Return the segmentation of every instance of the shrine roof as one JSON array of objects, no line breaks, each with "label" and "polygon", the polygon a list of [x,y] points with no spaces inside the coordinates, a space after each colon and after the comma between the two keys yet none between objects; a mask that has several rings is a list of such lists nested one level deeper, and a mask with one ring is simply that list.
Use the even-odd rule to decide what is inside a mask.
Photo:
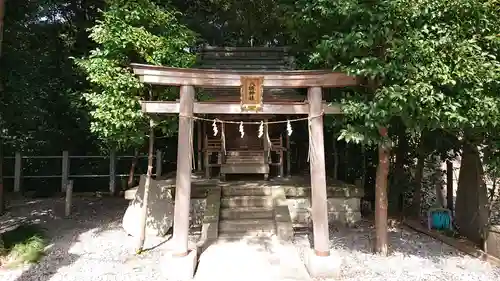
[{"label": "shrine roof", "polygon": [[[285,47],[204,47],[198,54],[196,67],[202,69],[237,70],[237,71],[262,72],[289,71],[294,69],[294,58],[288,54],[289,48]],[[270,101],[303,101],[305,97],[296,90],[291,88],[279,89],[273,89],[265,88],[263,94],[263,102]],[[225,88],[213,87],[209,88],[205,87],[200,90],[209,96],[210,100],[219,101],[239,101],[240,97],[240,87]]]},{"label": "shrine roof", "polygon": [[247,71],[264,71],[268,70],[275,71],[283,71],[295,69],[293,56],[290,56],[288,52],[288,48],[282,47],[204,47],[198,52],[196,64],[198,68],[205,69],[225,69]]}]

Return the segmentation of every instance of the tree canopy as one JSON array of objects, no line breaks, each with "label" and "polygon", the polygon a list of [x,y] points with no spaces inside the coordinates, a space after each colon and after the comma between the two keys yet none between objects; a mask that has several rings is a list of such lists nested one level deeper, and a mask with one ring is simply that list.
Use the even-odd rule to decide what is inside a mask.
[{"label": "tree canopy", "polygon": [[[158,6],[150,1],[144,0],[131,1],[123,0],[109,0],[107,9],[102,13],[102,18],[98,20],[96,25],[91,28],[90,38],[97,43],[98,47],[90,52],[89,56],[83,59],[77,60],[77,64],[84,70],[93,89],[84,95],[92,108],[91,115],[93,119],[91,130],[108,143],[123,148],[140,145],[143,143],[147,126],[139,105],[139,99],[149,99],[148,93],[154,90],[144,86],[130,70],[129,66],[130,62],[181,67],[189,67],[194,61],[194,54],[190,51],[196,37],[194,33],[178,22],[179,13],[171,8]],[[155,91],[161,96],[168,93]]]},{"label": "tree canopy", "polygon": [[395,117],[400,118],[409,129],[419,132],[424,129],[446,128],[451,130],[490,129],[498,125],[499,105],[498,93],[500,77],[500,65],[497,57],[499,48],[498,26],[500,18],[498,4],[493,1],[474,1],[462,0],[444,1],[434,0],[412,1],[365,1],[346,0],[342,1],[298,1],[288,9],[293,19],[292,26],[299,30],[296,41],[309,39],[316,42],[309,59],[317,65],[324,65],[366,78],[366,90],[350,96],[344,102],[346,115],[350,120],[344,130],[343,137],[359,141],[370,135],[375,136],[379,127],[388,126]]},{"label": "tree canopy", "polygon": [[[343,179],[352,179],[366,168],[372,174],[377,157],[371,144],[380,141],[379,127],[389,127],[389,136],[397,148],[406,146],[400,154],[409,159],[417,158],[420,150],[448,157],[450,150],[460,149],[461,139],[481,145],[490,171],[498,171],[498,139],[500,63],[498,58],[500,47],[500,7],[497,0],[363,0],[315,1],[265,0],[240,1],[232,0],[133,0],[84,1],[40,0],[7,1],[1,64],[0,126],[7,153],[59,154],[61,149],[88,152],[99,146],[123,149],[142,147],[149,123],[139,108],[139,100],[175,98],[176,90],[146,86],[138,81],[129,68],[131,62],[184,67],[190,67],[194,61],[196,47],[205,44],[220,46],[290,46],[301,68],[328,68],[364,77],[363,87],[339,90],[327,97],[332,101],[342,103],[345,114],[342,118],[326,118],[327,137],[362,143],[364,147],[345,145],[345,155],[340,155],[346,171]],[[164,131],[157,137],[167,139],[177,131],[175,119],[167,119],[158,126]],[[364,154],[354,161],[348,154],[357,154]],[[405,165],[414,167],[413,162],[405,160]],[[330,148],[327,157],[334,153]]]}]

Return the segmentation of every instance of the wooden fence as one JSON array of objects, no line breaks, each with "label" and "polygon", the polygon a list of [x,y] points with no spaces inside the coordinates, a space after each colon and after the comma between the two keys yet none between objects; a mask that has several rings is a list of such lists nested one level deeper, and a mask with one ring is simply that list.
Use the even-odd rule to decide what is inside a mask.
[{"label": "wooden fence", "polygon": [[[59,178],[61,179],[61,192],[65,192],[70,179],[85,178],[98,178],[109,177],[109,192],[114,194],[116,190],[116,177],[125,177],[129,174],[117,174],[116,169],[116,162],[120,159],[131,159],[135,157],[130,155],[117,155],[114,151],[110,151],[110,154],[106,156],[100,155],[84,155],[86,156],[70,155],[67,151],[63,151],[62,155],[54,156],[31,156],[23,155],[19,152],[15,153],[15,157],[9,156],[3,158],[8,159],[14,159],[14,175],[4,175],[5,178],[14,180],[13,188],[15,192],[20,192],[22,189],[22,178],[36,178],[40,179]],[[27,175],[23,174],[23,159],[61,159],[61,174],[34,175]],[[109,174],[70,174],[70,167],[71,159],[109,159]],[[156,150],[155,159],[154,176],[158,176],[162,174],[162,150]],[[147,158],[147,155],[138,155],[138,159]]]}]

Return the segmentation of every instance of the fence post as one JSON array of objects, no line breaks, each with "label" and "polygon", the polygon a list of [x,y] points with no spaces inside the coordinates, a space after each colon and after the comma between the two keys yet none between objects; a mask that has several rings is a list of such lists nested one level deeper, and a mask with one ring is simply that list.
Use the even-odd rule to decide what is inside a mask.
[{"label": "fence post", "polygon": [[68,180],[68,183],[66,188],[65,189],[66,196],[65,201],[65,216],[67,217],[71,215],[72,201],[73,184],[73,180]]},{"label": "fence post", "polygon": [[162,151],[159,149],[157,149],[156,152],[156,178],[158,179],[162,174]]},{"label": "fence post", "polygon": [[15,155],[15,161],[14,180],[14,192],[20,192],[21,190],[21,186],[22,166],[22,159],[21,154],[20,152],[16,152]]},{"label": "fence post", "polygon": [[69,173],[70,166],[69,159],[69,152],[67,151],[63,151],[62,158],[62,163],[61,182],[61,192],[66,192],[66,189],[68,185]]},{"label": "fence post", "polygon": [[110,152],[110,157],[109,176],[110,176],[109,183],[109,191],[111,195],[115,195],[116,183],[116,151],[113,149],[111,149]]}]

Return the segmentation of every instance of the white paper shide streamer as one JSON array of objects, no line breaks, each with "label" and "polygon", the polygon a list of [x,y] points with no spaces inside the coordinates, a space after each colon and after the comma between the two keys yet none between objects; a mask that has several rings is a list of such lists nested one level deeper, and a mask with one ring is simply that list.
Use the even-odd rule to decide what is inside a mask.
[{"label": "white paper shide streamer", "polygon": [[240,135],[241,133],[241,138],[243,138],[245,134],[243,124],[243,122],[240,122],[239,129]]},{"label": "white paper shide streamer", "polygon": [[218,130],[216,122],[216,120],[214,120],[212,125],[213,129],[213,136],[217,136],[218,134]]},{"label": "white paper shide streamer", "polygon": [[287,130],[288,136],[291,136],[293,131],[290,120],[287,120],[287,124],[286,128]]},{"label": "white paper shide streamer", "polygon": [[265,122],[261,121],[258,132],[258,138],[262,138],[264,131],[264,123]]}]

